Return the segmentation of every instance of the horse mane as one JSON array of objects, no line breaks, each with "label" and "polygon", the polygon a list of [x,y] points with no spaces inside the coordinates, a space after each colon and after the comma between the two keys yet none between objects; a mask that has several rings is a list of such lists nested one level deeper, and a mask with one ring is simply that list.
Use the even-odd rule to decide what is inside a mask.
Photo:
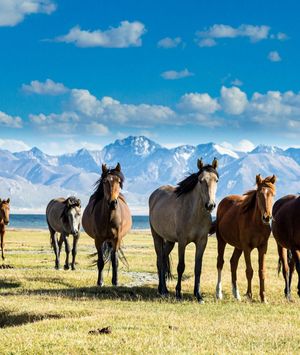
[{"label": "horse mane", "polygon": [[68,221],[68,216],[67,218],[68,211],[72,208],[77,207],[81,207],[81,203],[80,199],[79,199],[74,196],[71,196],[69,197],[63,201],[64,207],[63,212],[62,210],[61,218],[62,218],[64,223],[67,223]]},{"label": "horse mane", "polygon": [[106,172],[102,173],[101,177],[97,180],[95,184],[94,183],[95,188],[94,192],[90,199],[94,199],[94,204],[95,204],[102,199],[103,199],[104,195],[104,191],[103,182],[104,178],[105,178],[109,175],[113,175],[119,177],[121,182],[120,183],[121,190],[123,188],[123,184],[125,179],[123,174],[121,171],[114,169],[108,169]]},{"label": "horse mane", "polygon": [[210,165],[204,165],[203,168],[196,173],[191,174],[183,180],[178,183],[177,186],[174,191],[178,197],[181,195],[185,194],[193,190],[196,185],[197,184],[199,175],[205,171],[209,172],[214,173],[219,177],[219,175],[217,171]]},{"label": "horse mane", "polygon": [[250,210],[255,207],[257,194],[256,196],[256,194],[258,190],[264,187],[266,187],[270,189],[274,195],[276,190],[275,187],[275,185],[270,181],[271,177],[268,177],[264,179],[264,180],[256,189],[248,191],[242,195],[245,196],[245,197],[241,205],[243,212],[244,213],[248,212]]}]

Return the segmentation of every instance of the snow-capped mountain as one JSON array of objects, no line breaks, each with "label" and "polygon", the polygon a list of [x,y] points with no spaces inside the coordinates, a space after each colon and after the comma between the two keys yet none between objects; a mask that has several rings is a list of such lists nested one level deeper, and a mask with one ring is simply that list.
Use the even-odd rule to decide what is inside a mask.
[{"label": "snow-capped mountain", "polygon": [[248,154],[234,151],[214,143],[200,144],[196,146],[185,145],[170,149],[165,148],[144,136],[133,137],[133,135],[105,146],[101,151],[92,151],[85,149],[80,149],[74,153],[57,156],[48,155],[35,147],[28,151],[14,153],[4,150],[0,150],[0,197],[4,198],[10,196],[12,201],[12,210],[26,212],[44,212],[45,207],[50,199],[58,196],[77,195],[85,204],[93,191],[94,185],[101,173],[101,164],[105,163],[112,168],[119,161],[126,178],[124,190],[133,213],[148,213],[147,201],[150,193],[159,186],[165,184],[175,184],[189,173],[196,171],[197,159],[202,157],[205,163],[211,163],[215,156],[219,161],[219,171],[220,177],[217,196],[218,200],[229,194],[241,193],[254,187],[256,173],[260,173],[264,176],[275,174],[278,178],[277,185],[277,197],[290,193],[296,193],[300,191],[300,149],[292,148],[285,150],[272,146],[260,145]]}]

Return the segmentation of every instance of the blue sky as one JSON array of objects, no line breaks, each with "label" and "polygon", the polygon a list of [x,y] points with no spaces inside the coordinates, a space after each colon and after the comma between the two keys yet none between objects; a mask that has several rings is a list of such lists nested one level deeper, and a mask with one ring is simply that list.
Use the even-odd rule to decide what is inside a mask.
[{"label": "blue sky", "polygon": [[1,45],[0,70],[0,146],[15,150],[36,146],[49,153],[62,153],[84,147],[97,149],[114,140],[129,135],[143,134],[166,146],[182,144],[196,144],[213,141],[235,149],[247,150],[260,143],[273,144],[285,147],[299,145],[300,129],[300,41],[299,4],[295,1],[203,1],[199,0],[171,1],[114,1],[88,0],[84,1],[36,0],[0,0],[0,33]]}]

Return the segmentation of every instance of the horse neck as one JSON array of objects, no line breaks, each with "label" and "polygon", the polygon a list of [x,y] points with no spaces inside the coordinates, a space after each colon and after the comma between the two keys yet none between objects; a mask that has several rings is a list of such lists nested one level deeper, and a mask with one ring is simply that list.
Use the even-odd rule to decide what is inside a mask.
[{"label": "horse neck", "polygon": [[255,202],[255,206],[252,212],[252,219],[255,223],[260,224],[262,224],[261,213],[260,209],[258,205],[258,203],[257,192],[255,193],[256,195]]},{"label": "horse neck", "polygon": [[200,214],[204,207],[204,200],[202,195],[201,188],[199,183],[197,183],[193,190],[190,192],[188,198],[190,199],[191,203],[192,210],[191,211],[191,215],[196,215]]}]

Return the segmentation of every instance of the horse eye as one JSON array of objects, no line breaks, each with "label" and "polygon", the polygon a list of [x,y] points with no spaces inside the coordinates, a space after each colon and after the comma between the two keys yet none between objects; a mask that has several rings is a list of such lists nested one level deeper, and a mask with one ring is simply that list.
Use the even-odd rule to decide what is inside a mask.
[{"label": "horse eye", "polygon": [[218,183],[219,179],[216,179],[216,183]]}]

